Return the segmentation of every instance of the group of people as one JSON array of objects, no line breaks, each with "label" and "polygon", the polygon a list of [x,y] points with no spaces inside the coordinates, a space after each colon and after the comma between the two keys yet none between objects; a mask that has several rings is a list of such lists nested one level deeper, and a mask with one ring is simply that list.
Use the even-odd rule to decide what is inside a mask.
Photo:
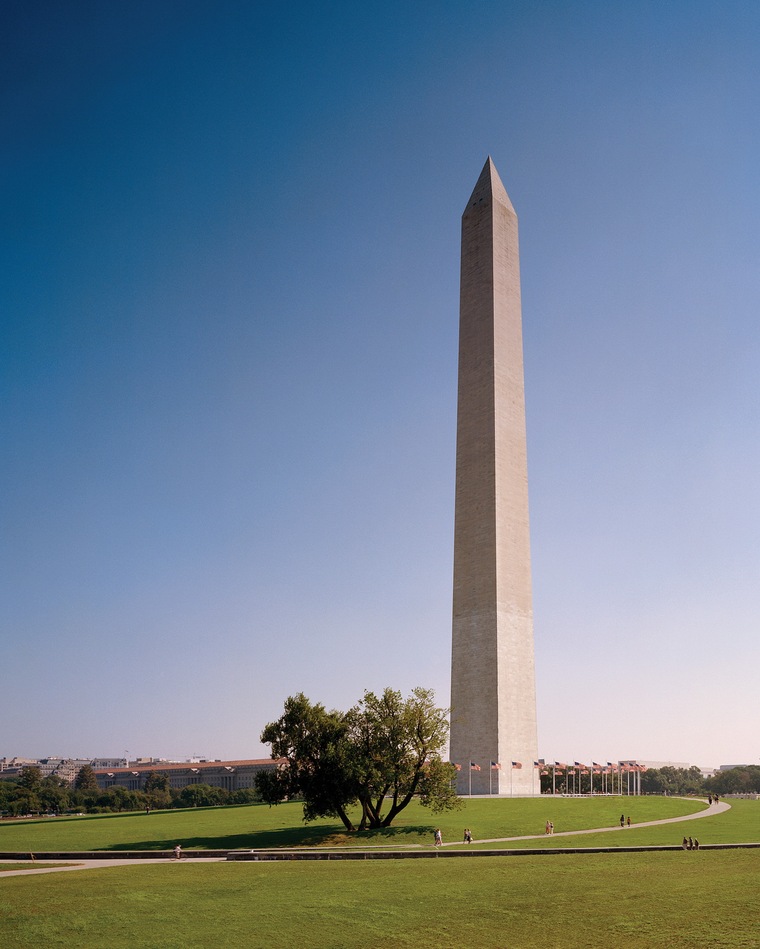
[{"label": "group of people", "polygon": [[547,820],[545,827],[545,835],[552,835],[554,832],[554,825],[552,821]]},{"label": "group of people", "polygon": [[[442,833],[439,827],[434,830],[434,847],[441,847],[443,842],[442,837]],[[463,842],[468,844],[472,843],[472,833],[469,828],[465,828],[464,833]]]},{"label": "group of people", "polygon": [[688,837],[684,837],[682,843],[682,848],[685,850],[699,850],[700,846],[699,842],[696,838]]},{"label": "group of people", "polygon": [[708,804],[711,805],[714,803],[718,804],[719,800],[719,795],[717,794],[709,794],[708,797]]}]

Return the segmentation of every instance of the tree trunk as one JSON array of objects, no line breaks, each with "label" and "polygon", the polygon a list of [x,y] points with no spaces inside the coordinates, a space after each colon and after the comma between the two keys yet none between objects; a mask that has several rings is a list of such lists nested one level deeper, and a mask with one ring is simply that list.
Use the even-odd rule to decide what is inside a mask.
[{"label": "tree trunk", "polygon": [[350,820],[348,816],[342,807],[338,806],[336,809],[338,814],[342,821],[347,831],[352,832],[356,829]]}]

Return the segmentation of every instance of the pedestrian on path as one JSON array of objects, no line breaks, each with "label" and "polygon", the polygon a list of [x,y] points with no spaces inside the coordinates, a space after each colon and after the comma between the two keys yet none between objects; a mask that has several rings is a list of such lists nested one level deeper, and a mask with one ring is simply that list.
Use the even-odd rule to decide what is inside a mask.
[{"label": "pedestrian on path", "polygon": [[174,848],[174,853],[175,859],[180,860],[182,855],[182,849],[180,844],[177,844]]},{"label": "pedestrian on path", "polygon": [[434,847],[438,847],[442,846],[442,835],[441,831],[438,827],[434,833]]}]

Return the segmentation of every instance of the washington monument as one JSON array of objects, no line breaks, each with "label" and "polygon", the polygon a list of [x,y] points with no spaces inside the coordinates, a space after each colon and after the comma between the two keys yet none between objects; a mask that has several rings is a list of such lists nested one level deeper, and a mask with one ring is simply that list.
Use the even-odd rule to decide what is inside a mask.
[{"label": "washington monument", "polygon": [[532,794],[540,787],[533,767],[537,754],[537,739],[521,310],[517,215],[489,156],[462,216],[453,612],[450,760],[459,766],[457,785],[460,794]]}]

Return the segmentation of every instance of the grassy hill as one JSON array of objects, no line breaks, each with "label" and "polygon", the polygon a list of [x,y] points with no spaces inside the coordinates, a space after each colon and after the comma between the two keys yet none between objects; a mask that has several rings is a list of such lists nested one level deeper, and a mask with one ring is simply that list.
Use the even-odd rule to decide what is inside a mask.
[{"label": "grassy hill", "polygon": [[[338,821],[322,820],[304,824],[300,804],[238,806],[123,814],[4,822],[0,826],[0,851],[165,850],[180,842],[187,849],[241,849],[302,846],[430,846],[434,827],[441,827],[445,843],[461,841],[464,827],[471,827],[477,848],[484,839],[542,835],[538,841],[513,842],[502,846],[567,846],[570,841],[576,846],[675,843],[692,827],[703,842],[728,842],[742,836],[751,814],[760,814],[758,802],[736,802],[736,807],[747,804],[745,816],[738,818],[736,809],[686,825],[667,825],[661,828],[637,828],[635,824],[706,810],[703,802],[661,797],[630,797],[582,799],[466,799],[461,810],[436,816],[415,802],[405,810],[390,829],[347,835]],[[618,826],[621,813],[632,816],[633,826],[617,833],[569,838],[543,838],[545,820],[553,820],[556,832]],[[760,840],[760,826],[754,832]]]}]

